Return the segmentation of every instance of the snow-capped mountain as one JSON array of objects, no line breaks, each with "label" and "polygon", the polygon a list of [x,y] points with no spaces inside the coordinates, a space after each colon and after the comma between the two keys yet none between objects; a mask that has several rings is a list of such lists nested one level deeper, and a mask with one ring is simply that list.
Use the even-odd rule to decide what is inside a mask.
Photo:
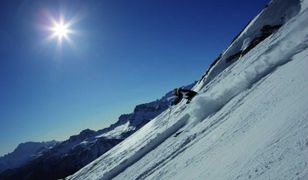
[{"label": "snow-capped mountain", "polygon": [[43,152],[48,150],[55,146],[58,143],[55,141],[51,141],[47,142],[28,142],[19,144],[15,150],[11,153],[7,154],[0,158],[0,172],[1,172],[7,169],[12,169],[20,166],[27,162],[28,162],[40,156]]},{"label": "snow-capped mountain", "polygon": [[[170,90],[165,96],[158,100],[148,103],[137,105],[132,113],[121,115],[116,123],[112,124],[110,127],[97,131],[86,129],[76,135],[71,136],[68,140],[55,144],[52,148],[44,149],[30,158],[29,158],[27,154],[32,154],[32,152],[38,152],[32,144],[32,151],[26,154],[22,151],[22,155],[18,156],[14,156],[16,163],[12,166],[7,166],[7,163],[3,165],[7,170],[0,174],[0,179],[57,179],[65,177],[72,174],[92,161],[119,143],[132,134],[169,107],[172,94]],[[184,87],[186,88],[191,88],[196,84],[194,83]],[[20,148],[17,148],[15,155],[18,154]]]},{"label": "snow-capped mountain", "polygon": [[308,0],[272,0],[244,29],[234,40],[231,44],[213,63],[193,89],[199,93],[190,104],[181,103],[171,109],[166,110],[123,141],[67,179],[76,180],[98,179],[102,180],[117,179],[121,180],[138,179],[157,179],[161,180],[180,179],[290,179],[308,179],[308,95],[308,70]]}]

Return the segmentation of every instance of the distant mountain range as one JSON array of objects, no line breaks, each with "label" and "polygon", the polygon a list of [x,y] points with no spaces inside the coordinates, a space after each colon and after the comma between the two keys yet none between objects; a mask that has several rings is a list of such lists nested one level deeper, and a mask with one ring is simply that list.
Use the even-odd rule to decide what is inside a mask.
[{"label": "distant mountain range", "polygon": [[[169,107],[172,92],[170,91],[160,99],[155,101],[143,104],[137,105],[132,113],[128,114],[124,114],[120,116],[117,122],[106,128],[96,131],[85,129],[77,135],[71,136],[68,140],[61,142],[54,141],[41,143],[35,142],[22,143],[17,147],[15,151],[5,156],[0,159],[0,179],[56,179],[63,178],[74,173],[125,139],[161,113]],[[191,84],[184,88],[191,88],[195,83]]]},{"label": "distant mountain range", "polygon": [[55,146],[58,142],[54,141],[51,141],[47,142],[28,142],[19,144],[18,146],[13,152],[6,155],[0,158],[0,172],[1,172],[7,169],[12,169],[20,166],[27,162],[37,158],[42,155],[45,151],[47,151]]}]

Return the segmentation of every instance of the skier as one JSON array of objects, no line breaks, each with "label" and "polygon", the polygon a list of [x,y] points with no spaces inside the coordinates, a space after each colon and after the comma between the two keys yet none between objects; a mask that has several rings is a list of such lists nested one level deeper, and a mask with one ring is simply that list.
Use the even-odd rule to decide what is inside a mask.
[{"label": "skier", "polygon": [[177,88],[173,90],[173,94],[176,98],[171,104],[172,106],[178,104],[183,98],[187,99],[187,100],[186,104],[190,103],[190,102],[195,95],[197,95],[197,92],[190,90],[181,88]]}]

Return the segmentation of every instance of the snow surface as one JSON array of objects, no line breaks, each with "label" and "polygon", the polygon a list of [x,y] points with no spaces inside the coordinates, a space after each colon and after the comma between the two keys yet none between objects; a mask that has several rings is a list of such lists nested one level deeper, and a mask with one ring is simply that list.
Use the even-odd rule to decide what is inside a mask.
[{"label": "snow surface", "polygon": [[231,44],[222,54],[221,60],[216,64],[214,68],[210,69],[210,74],[204,79],[205,83],[210,82],[214,78],[227,67],[230,65],[226,62],[227,58],[243,49],[246,46],[248,46],[247,43],[256,37],[260,35],[260,29],[265,25],[272,25],[272,26],[276,25],[283,24],[293,17],[299,12],[301,8],[300,4],[300,0],[274,0],[269,3],[268,7],[267,7],[258,14],[245,28]]},{"label": "snow surface", "polygon": [[111,138],[109,137],[116,138],[120,139],[122,134],[126,132],[129,132],[135,130],[135,127],[131,126],[130,127],[130,122],[128,121],[124,124],[120,125],[116,127],[112,130],[97,136],[95,137],[97,138],[104,137]]},{"label": "snow surface", "polygon": [[253,32],[248,36],[241,34],[225,52],[230,51],[233,47],[242,48],[244,39],[255,37],[262,22],[273,16],[271,24],[276,22],[275,17],[284,17],[284,24],[281,28],[250,51],[239,60],[227,66],[223,58],[207,77],[193,88],[200,93],[188,106],[183,101],[178,105],[165,111],[125,140],[67,179],[120,179],[176,179],[304,179],[308,179],[308,80],[308,17],[307,0],[302,1],[292,0],[275,0],[250,23],[242,33]]}]

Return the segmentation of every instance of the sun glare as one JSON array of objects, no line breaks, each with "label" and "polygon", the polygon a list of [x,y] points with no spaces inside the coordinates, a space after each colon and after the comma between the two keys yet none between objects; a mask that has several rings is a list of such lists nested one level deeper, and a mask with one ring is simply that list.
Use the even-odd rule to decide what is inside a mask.
[{"label": "sun glare", "polygon": [[53,30],[56,36],[59,38],[67,37],[69,30],[67,26],[62,23],[56,23],[53,28]]},{"label": "sun glare", "polygon": [[69,36],[74,33],[70,26],[71,26],[73,22],[69,21],[66,22],[62,16],[58,21],[52,18],[51,19],[51,23],[48,29],[50,33],[49,37],[48,39],[50,40],[57,39],[57,42],[58,46],[62,46],[62,44],[64,40],[69,43],[72,43],[70,38]]}]

